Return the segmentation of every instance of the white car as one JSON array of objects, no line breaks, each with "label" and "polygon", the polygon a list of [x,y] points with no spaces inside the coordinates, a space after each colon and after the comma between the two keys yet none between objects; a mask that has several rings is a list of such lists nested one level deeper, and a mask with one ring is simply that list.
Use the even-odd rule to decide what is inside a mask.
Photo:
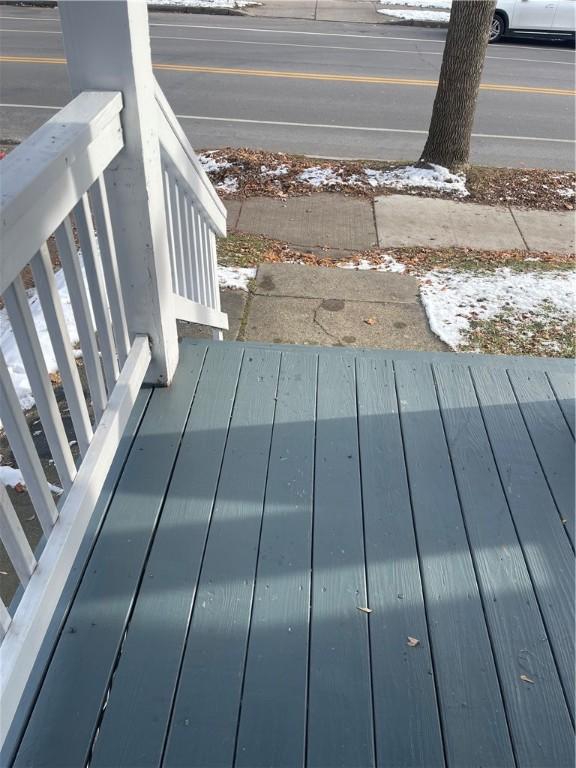
[{"label": "white car", "polygon": [[490,42],[495,42],[505,35],[511,33],[520,33],[568,35],[574,35],[576,24],[576,0],[498,0],[490,32]]}]

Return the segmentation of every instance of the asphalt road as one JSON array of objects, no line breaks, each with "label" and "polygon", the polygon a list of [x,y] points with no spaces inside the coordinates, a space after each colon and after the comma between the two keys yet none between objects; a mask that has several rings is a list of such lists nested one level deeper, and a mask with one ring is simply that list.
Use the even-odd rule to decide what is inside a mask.
[{"label": "asphalt road", "polygon": [[[150,14],[153,58],[157,77],[195,147],[245,146],[328,157],[409,160],[417,158],[426,136],[443,49],[445,30],[393,26],[164,13]],[[474,129],[472,160],[478,164],[567,169],[574,168],[575,136],[575,59],[573,47],[561,41],[520,40],[489,47]],[[57,11],[45,9],[0,7],[0,138],[21,140],[48,118],[53,108],[62,106],[70,99]]]}]

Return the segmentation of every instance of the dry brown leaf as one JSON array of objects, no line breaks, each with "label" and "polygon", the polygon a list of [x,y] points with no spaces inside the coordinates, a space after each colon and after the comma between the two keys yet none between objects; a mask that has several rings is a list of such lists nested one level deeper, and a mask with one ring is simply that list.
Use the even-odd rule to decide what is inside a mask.
[{"label": "dry brown leaf", "polygon": [[359,610],[365,613],[369,614],[373,611],[370,608],[361,606],[357,606],[358,610]]},{"label": "dry brown leaf", "polygon": [[535,684],[535,681],[528,676],[524,674],[520,676],[520,679],[525,682],[532,684]]},{"label": "dry brown leaf", "polygon": [[19,493],[23,493],[26,491],[26,487],[23,483],[19,482],[14,487],[15,492]]},{"label": "dry brown leaf", "polygon": [[369,318],[364,320],[365,324],[371,326],[375,325],[377,321],[376,320],[375,318]]},{"label": "dry brown leaf", "polygon": [[419,645],[420,641],[414,637],[408,636],[407,641],[407,645],[411,647],[415,647]]}]

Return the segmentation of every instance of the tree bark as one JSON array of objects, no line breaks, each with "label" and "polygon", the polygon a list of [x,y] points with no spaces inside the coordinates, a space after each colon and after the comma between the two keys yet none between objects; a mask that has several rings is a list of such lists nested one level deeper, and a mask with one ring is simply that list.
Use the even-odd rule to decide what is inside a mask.
[{"label": "tree bark", "polygon": [[495,0],[453,0],[450,20],[428,137],[420,161],[444,166],[452,170],[460,170],[468,164],[473,121],[491,23],[495,7]]}]

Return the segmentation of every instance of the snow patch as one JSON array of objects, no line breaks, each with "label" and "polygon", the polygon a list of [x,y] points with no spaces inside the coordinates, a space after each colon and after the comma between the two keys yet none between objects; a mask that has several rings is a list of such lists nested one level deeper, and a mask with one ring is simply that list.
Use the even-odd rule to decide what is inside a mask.
[{"label": "snow patch", "polygon": [[574,189],[570,188],[561,188],[557,190],[557,191],[560,196],[564,198],[571,198],[576,196],[576,193]]},{"label": "snow patch", "polygon": [[345,182],[341,175],[332,168],[320,167],[311,167],[300,173],[297,177],[298,180],[315,187],[330,187],[338,185],[344,185]]},{"label": "snow patch", "polygon": [[229,267],[218,265],[217,272],[218,276],[218,280],[220,287],[225,288],[248,291],[248,285],[250,280],[255,278],[256,274],[256,268]]},{"label": "snow patch", "polygon": [[239,182],[237,178],[232,176],[226,176],[223,182],[217,183],[214,187],[219,191],[227,193],[234,193],[238,191],[239,187]]},{"label": "snow patch", "polygon": [[450,10],[452,6],[452,0],[379,0],[382,5],[407,6],[413,8],[438,9],[443,9]]},{"label": "snow patch", "polygon": [[264,177],[278,177],[286,175],[289,173],[289,166],[285,164],[281,164],[275,168],[269,168],[263,164],[260,169],[260,174]]},{"label": "snow patch", "polygon": [[381,272],[390,272],[403,273],[406,269],[405,265],[399,262],[389,255],[383,253],[380,263],[374,263],[364,259],[360,259],[356,262],[350,262],[338,263],[336,267],[358,271],[370,270]]},{"label": "snow patch", "polygon": [[[0,347],[2,351],[22,408],[26,410],[32,407],[35,401],[32,392],[22,361],[6,309],[1,309],[0,314]],[[27,292],[29,304],[48,372],[55,373],[58,368],[44,316],[36,290],[32,289]],[[63,271],[59,269],[54,275],[56,286],[59,294],[65,321],[72,344],[76,344],[79,340],[69,295]]]},{"label": "snow patch", "polygon": [[450,16],[450,12],[427,10],[404,10],[382,9],[377,11],[378,13],[404,20],[417,21],[422,21],[441,22],[445,23],[449,22]]},{"label": "snow patch", "polygon": [[469,195],[466,185],[466,178],[464,174],[453,174],[447,168],[430,163],[430,167],[422,167],[408,166],[387,171],[367,169],[365,171],[369,184],[374,187],[381,186],[399,189],[414,188],[425,188],[450,193],[462,198]]},{"label": "snow patch", "polygon": [[159,5],[189,7],[204,8],[233,9],[259,5],[262,3],[251,0],[149,0],[149,5]]},{"label": "snow patch", "polygon": [[216,173],[222,170],[232,167],[232,163],[225,160],[219,160],[212,157],[212,153],[198,154],[198,159],[206,173]]},{"label": "snow patch", "polygon": [[490,275],[476,275],[448,270],[437,270],[426,274],[421,281],[420,294],[432,329],[443,341],[456,350],[461,346],[470,327],[470,319],[487,320],[505,310],[519,313],[536,312],[544,302],[562,317],[573,317],[576,294],[576,282],[573,274],[547,272],[521,273],[505,268],[500,268]]},{"label": "snow patch", "polygon": [[[21,470],[7,466],[0,466],[0,481],[3,485],[12,487],[21,486],[25,488],[26,486]],[[57,495],[61,495],[63,493],[63,489],[57,486],[47,483],[48,486],[51,492]]]}]

